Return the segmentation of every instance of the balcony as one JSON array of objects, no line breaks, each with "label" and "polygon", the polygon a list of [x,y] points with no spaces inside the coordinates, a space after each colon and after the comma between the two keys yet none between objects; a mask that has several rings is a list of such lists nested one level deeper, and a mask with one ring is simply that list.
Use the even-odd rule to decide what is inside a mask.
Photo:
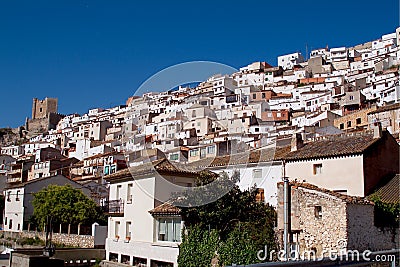
[{"label": "balcony", "polygon": [[124,204],[123,200],[119,199],[121,200],[109,200],[105,201],[102,207],[103,211],[108,215],[113,216],[124,216]]}]

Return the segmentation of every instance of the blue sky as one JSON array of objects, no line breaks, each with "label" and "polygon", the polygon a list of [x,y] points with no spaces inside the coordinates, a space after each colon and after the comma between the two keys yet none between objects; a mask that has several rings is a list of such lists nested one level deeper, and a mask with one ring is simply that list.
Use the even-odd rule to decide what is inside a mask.
[{"label": "blue sky", "polygon": [[197,60],[207,60],[223,63],[237,68],[255,61],[266,61],[276,66],[276,57],[283,54],[299,51],[305,52],[306,43],[309,48],[349,46],[379,38],[383,34],[394,32],[399,23],[399,4],[398,0],[366,1],[353,0],[319,1],[128,1],[73,1],[30,1],[6,0],[0,2],[0,86],[1,98],[0,127],[14,127],[23,124],[25,116],[30,116],[32,98],[59,97],[59,113],[83,113],[94,107],[109,107],[124,103],[146,79],[161,70],[175,64]]}]

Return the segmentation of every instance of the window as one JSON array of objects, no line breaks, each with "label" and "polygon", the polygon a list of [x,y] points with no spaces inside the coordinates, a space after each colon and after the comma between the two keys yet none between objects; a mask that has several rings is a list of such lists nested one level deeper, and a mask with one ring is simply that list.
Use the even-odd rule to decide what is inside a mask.
[{"label": "window", "polygon": [[20,200],[19,196],[20,190],[17,190],[16,197],[16,201],[19,201]]},{"label": "window", "polygon": [[255,128],[255,132],[259,132],[259,128]]},{"label": "window", "polygon": [[315,218],[320,219],[322,218],[322,207],[320,206],[315,206],[314,208],[314,212]]},{"label": "window", "polygon": [[313,174],[316,175],[321,174],[322,172],[322,164],[314,164],[313,167]]},{"label": "window", "polygon": [[262,98],[265,98],[266,96],[266,94],[264,93],[262,93]]},{"label": "window", "polygon": [[12,229],[12,219],[10,219],[9,222],[9,229]]},{"label": "window", "polygon": [[192,117],[196,117],[196,110],[193,110],[192,113]]},{"label": "window", "polygon": [[190,156],[192,156],[193,157],[198,155],[198,150],[197,149],[195,150],[190,150]]},{"label": "window", "polygon": [[349,98],[350,100],[354,100],[354,96],[350,95]]},{"label": "window", "polygon": [[120,198],[120,191],[122,186],[121,185],[117,185],[116,192],[116,200],[119,200]]},{"label": "window", "polygon": [[5,223],[3,224],[7,225],[7,217],[5,217]]},{"label": "window", "polygon": [[179,155],[176,153],[174,154],[170,154],[170,160],[178,160],[179,159]]},{"label": "window", "polygon": [[260,169],[254,169],[253,172],[253,179],[261,179],[262,177],[262,170]]},{"label": "window", "polygon": [[126,239],[129,240],[130,240],[132,235],[131,234],[131,222],[126,222]]},{"label": "window", "polygon": [[115,224],[114,230],[115,238],[117,238],[118,240],[119,236],[119,231],[120,225],[120,221],[116,221]]},{"label": "window", "polygon": [[7,194],[7,201],[10,202],[11,202],[11,197],[10,199],[11,193],[11,191],[8,191]]},{"label": "window", "polygon": [[358,125],[361,124],[361,118],[357,118],[356,121],[357,126]]},{"label": "window", "polygon": [[347,123],[347,127],[351,127],[351,121],[348,121]]},{"label": "window", "polygon": [[161,218],[157,220],[157,225],[158,223],[157,229],[158,233],[157,234],[157,239],[158,241],[179,242],[181,241],[181,218]]},{"label": "window", "polygon": [[214,154],[215,152],[215,146],[208,146],[207,149],[207,153],[210,154]]},{"label": "window", "polygon": [[109,167],[111,166],[105,166],[104,173],[106,175],[110,174],[109,173]]},{"label": "window", "polygon": [[133,185],[131,182],[129,185],[128,183],[127,190],[127,204],[133,203],[132,202],[133,197],[132,195],[132,191]]},{"label": "window", "polygon": [[253,95],[253,99],[256,99],[257,98],[255,92]]},{"label": "window", "polygon": [[344,129],[344,124],[342,122],[339,127],[340,129]]},{"label": "window", "polygon": [[259,202],[264,202],[265,200],[264,189],[260,188],[257,188],[256,201]]}]

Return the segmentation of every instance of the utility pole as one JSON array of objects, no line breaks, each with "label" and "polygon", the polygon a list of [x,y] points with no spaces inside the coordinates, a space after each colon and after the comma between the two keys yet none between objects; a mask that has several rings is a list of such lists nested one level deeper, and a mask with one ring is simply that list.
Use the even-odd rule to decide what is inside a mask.
[{"label": "utility pole", "polygon": [[285,164],[286,164],[284,159],[282,162],[283,168],[282,173],[283,171],[284,192],[283,191],[284,199],[284,207],[283,205],[284,213],[284,229],[283,240],[284,250],[285,260],[288,261],[289,259],[289,232],[290,227],[289,223],[290,209],[290,205],[289,201],[290,193],[289,180],[287,176],[286,178]]},{"label": "utility pole", "polygon": [[52,218],[51,216],[47,216],[46,221],[46,235],[45,246],[43,250],[43,255],[45,256],[52,257],[55,253],[55,248],[53,243],[52,242],[52,231],[53,233],[52,224]]}]

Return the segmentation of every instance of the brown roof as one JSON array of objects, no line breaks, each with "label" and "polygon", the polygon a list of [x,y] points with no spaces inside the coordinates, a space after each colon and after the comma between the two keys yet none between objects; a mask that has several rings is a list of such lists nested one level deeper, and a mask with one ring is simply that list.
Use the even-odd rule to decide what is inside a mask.
[{"label": "brown roof", "polygon": [[[299,188],[299,187],[307,189],[316,191],[327,194],[340,199],[350,204],[360,204],[373,205],[374,203],[370,201],[366,198],[355,196],[351,196],[323,188],[321,188],[315,185],[307,183],[303,183],[294,181],[292,181],[288,183],[290,184],[292,188]],[[277,183],[281,185],[284,183],[282,182]]]},{"label": "brown roof", "polygon": [[97,154],[83,159],[85,160],[89,160],[97,158],[105,157],[107,156],[120,154],[123,155],[123,153],[121,152],[115,151],[112,151],[104,153],[100,154]]},{"label": "brown roof", "polygon": [[343,156],[361,154],[369,147],[381,138],[373,138],[373,135],[371,131],[367,132],[357,132],[349,134],[342,134],[338,135],[326,136],[322,137],[315,141],[306,143],[300,148],[296,151],[290,152],[282,158],[288,161],[293,161],[307,159],[323,158]]},{"label": "brown roof", "polygon": [[387,111],[398,109],[400,109],[400,103],[395,103],[397,104],[388,105],[380,107],[375,110],[372,111],[368,113],[368,115],[373,114],[374,114]]},{"label": "brown roof", "polygon": [[150,214],[155,215],[179,215],[181,210],[169,202],[166,202],[149,211]]},{"label": "brown roof", "polygon": [[205,167],[214,167],[232,165],[244,164],[248,164],[262,162],[267,162],[279,159],[283,157],[290,152],[290,147],[284,147],[280,148],[276,147],[278,148],[273,148],[263,149],[236,154],[216,157],[217,158],[212,158],[200,160],[192,163],[187,164],[187,167],[194,169]]},{"label": "brown roof", "polygon": [[197,172],[189,171],[186,169],[178,168],[179,164],[173,164],[164,158],[165,159],[156,160],[152,162],[144,163],[140,165],[131,167],[118,171],[115,173],[106,176],[103,178],[109,181],[123,179],[129,179],[133,177],[138,176],[149,174],[157,172],[161,174],[178,174],[187,176],[192,177],[197,175]]},{"label": "brown roof", "polygon": [[391,203],[400,203],[400,175],[396,174],[391,180],[381,187],[371,195],[375,195],[379,196],[382,202]]}]

